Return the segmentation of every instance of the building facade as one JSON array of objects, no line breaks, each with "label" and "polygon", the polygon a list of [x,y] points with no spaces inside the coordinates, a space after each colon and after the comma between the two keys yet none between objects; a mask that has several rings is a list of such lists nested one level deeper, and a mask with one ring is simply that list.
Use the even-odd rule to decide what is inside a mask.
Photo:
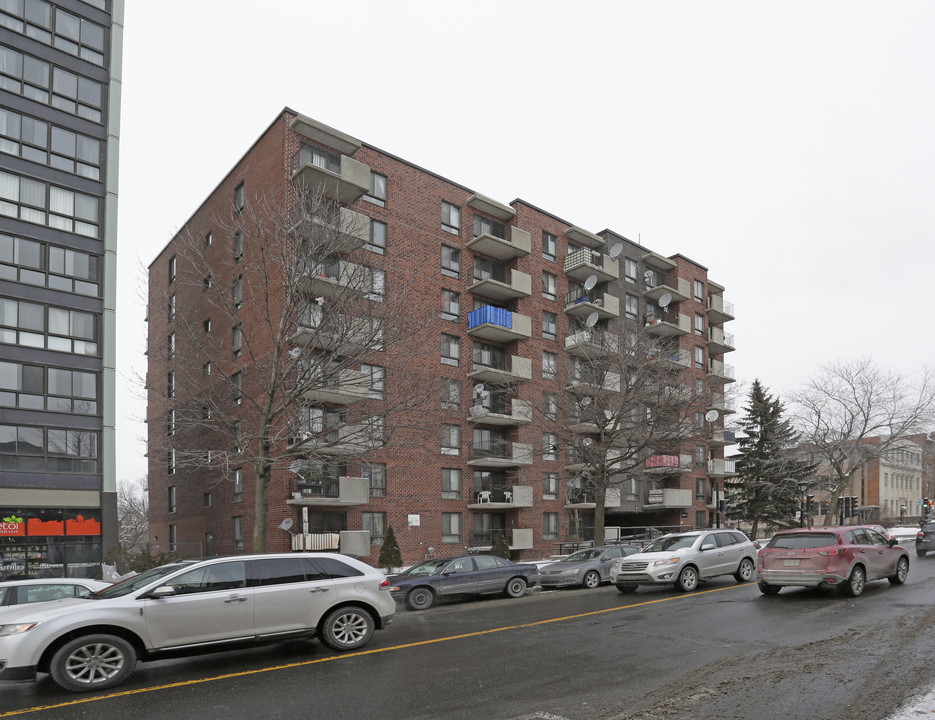
[{"label": "building facade", "polygon": [[[331,198],[331,220],[356,226],[307,282],[308,296],[327,312],[341,291],[363,268],[369,299],[406,295],[407,315],[431,318],[400,352],[379,348],[327,388],[304,394],[304,423],[283,435],[282,446],[296,448],[296,461],[273,467],[268,489],[267,550],[327,548],[356,552],[374,561],[391,526],[407,563],[431,554],[448,555],[488,548],[504,534],[516,558],[542,557],[592,538],[595,501],[576,473],[576,454],[543,422],[568,385],[558,366],[576,367],[575,358],[587,357],[600,333],[629,323],[666,342],[665,363],[694,402],[685,439],[642,459],[640,476],[605,492],[605,522],[612,537],[650,526],[691,527],[715,525],[723,479],[734,473],[723,447],[734,441],[723,420],[735,408],[727,395],[735,374],[725,358],[735,345],[725,326],[734,316],[722,285],[709,278],[705,267],[683,255],[663,256],[611,231],[591,232],[522,200],[500,202],[287,109],[277,117],[149,267],[149,471],[151,538],[155,549],[186,555],[252,551],[256,468],[219,445],[202,447],[203,462],[183,461],[180,429],[189,394],[221,375],[236,400],[235,425],[257,409],[242,400],[240,388],[259,359],[243,351],[243,341],[270,313],[250,300],[251,268],[244,252],[244,236],[229,223],[263,200],[297,184]],[[421,373],[439,383],[441,395],[419,413],[428,419],[364,453],[347,451],[354,409]],[[332,461],[303,464],[296,436],[331,436]],[[194,354],[209,346],[224,349],[219,357],[201,362],[203,382],[183,387]],[[207,293],[220,283],[234,295],[236,313],[231,321]],[[182,249],[193,237],[202,246],[196,263]],[[312,301],[307,326],[323,327]],[[204,419],[213,416],[205,400]]]},{"label": "building facade", "polygon": [[0,4],[0,274],[0,579],[24,576],[100,576],[103,553],[117,542],[114,430],[116,232],[123,0],[13,0]]}]

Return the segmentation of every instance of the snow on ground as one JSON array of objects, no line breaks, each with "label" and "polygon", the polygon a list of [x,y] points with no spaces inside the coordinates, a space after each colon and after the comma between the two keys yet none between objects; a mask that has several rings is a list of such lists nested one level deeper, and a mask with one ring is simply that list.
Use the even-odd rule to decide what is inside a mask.
[{"label": "snow on ground", "polygon": [[931,692],[926,695],[915,698],[902,707],[897,710],[894,714],[889,716],[886,720],[918,720],[921,718],[930,718],[935,717],[935,688]]}]

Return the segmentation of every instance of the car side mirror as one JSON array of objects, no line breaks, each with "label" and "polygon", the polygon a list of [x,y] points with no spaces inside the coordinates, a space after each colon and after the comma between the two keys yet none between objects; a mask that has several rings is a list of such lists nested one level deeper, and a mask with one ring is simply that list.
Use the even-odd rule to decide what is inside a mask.
[{"label": "car side mirror", "polygon": [[705,551],[713,549],[717,547],[717,545],[712,543],[704,543],[700,548],[701,551]]},{"label": "car side mirror", "polygon": [[171,586],[167,585],[165,586],[160,586],[153,589],[149,594],[150,597],[156,598],[160,598],[172,596],[176,595],[176,589]]},{"label": "car side mirror", "polygon": [[897,539],[894,537],[892,537],[888,539],[887,543],[890,548],[894,547],[897,543]]}]

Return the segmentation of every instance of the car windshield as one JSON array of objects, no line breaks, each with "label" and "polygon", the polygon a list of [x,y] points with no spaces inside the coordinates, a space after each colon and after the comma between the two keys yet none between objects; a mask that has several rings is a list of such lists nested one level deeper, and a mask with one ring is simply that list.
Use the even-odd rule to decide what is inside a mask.
[{"label": "car windshield", "polygon": [[444,559],[436,559],[425,561],[414,566],[408,570],[400,574],[422,576],[435,574],[438,570],[449,562],[450,558]]},{"label": "car windshield", "polygon": [[674,535],[660,538],[654,541],[643,550],[644,553],[653,552],[661,552],[677,550],[689,548],[693,545],[698,536],[696,535]]},{"label": "car windshield", "polygon": [[838,540],[838,535],[831,533],[802,533],[777,536],[772,539],[768,546],[769,548],[778,549],[811,549],[828,547],[836,544]]},{"label": "car windshield", "polygon": [[142,573],[126,579],[118,583],[87,596],[91,599],[103,599],[121,597],[138,590],[191,564],[192,563],[173,563],[153,568]]},{"label": "car windshield", "polygon": [[562,562],[581,562],[599,558],[602,554],[603,550],[590,549],[586,549],[575,552],[559,561]]}]

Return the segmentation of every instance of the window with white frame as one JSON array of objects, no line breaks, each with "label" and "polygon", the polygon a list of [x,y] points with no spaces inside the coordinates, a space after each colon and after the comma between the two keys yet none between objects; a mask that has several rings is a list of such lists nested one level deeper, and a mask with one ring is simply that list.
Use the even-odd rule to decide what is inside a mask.
[{"label": "window with white frame", "polygon": [[443,275],[457,278],[460,274],[461,250],[446,245],[442,245],[441,254],[441,271]]},{"label": "window with white frame", "polygon": [[370,533],[370,544],[373,546],[382,546],[385,540],[386,530],[386,522],[385,513],[381,512],[364,512],[361,514],[362,522],[362,529]]},{"label": "window with white frame", "polygon": [[361,466],[362,470],[362,477],[369,479],[369,497],[386,497],[386,465],[382,463],[363,462]]},{"label": "window with white frame", "polygon": [[625,280],[631,283],[636,284],[639,270],[637,261],[630,258],[625,258],[624,263],[624,272]]},{"label": "window with white frame", "polygon": [[461,382],[456,379],[443,379],[441,390],[441,400],[442,408],[448,410],[456,410],[460,408],[461,404]]},{"label": "window with white frame", "polygon": [[553,300],[557,299],[557,276],[554,274],[543,270],[542,275],[542,297]]},{"label": "window with white frame", "polygon": [[235,325],[232,329],[232,352],[234,357],[238,357],[242,354],[243,336],[242,327],[239,325]]},{"label": "window with white frame", "polygon": [[239,309],[243,303],[243,276],[239,275],[234,281],[232,289],[232,298],[234,305],[234,307]]},{"label": "window with white frame", "polygon": [[461,222],[460,207],[443,201],[441,208],[441,216],[442,229],[450,233],[459,235],[461,231]]},{"label": "window with white frame", "polygon": [[177,506],[176,502],[177,498],[177,490],[176,486],[170,486],[167,488],[168,492],[168,513],[173,514],[177,512]]},{"label": "window with white frame", "polygon": [[244,250],[243,231],[239,229],[234,231],[233,242],[233,253],[235,262],[239,261],[243,258]]},{"label": "window with white frame", "polygon": [[167,375],[166,398],[174,398],[176,386],[175,385],[175,372],[168,372]]},{"label": "window with white frame", "polygon": [[381,269],[369,268],[369,286],[368,291],[365,297],[370,300],[381,302],[384,300],[385,292],[385,271]]},{"label": "window with white frame", "polygon": [[544,378],[553,379],[557,379],[557,371],[558,357],[556,353],[546,351],[542,351],[542,374]]},{"label": "window with white frame", "polygon": [[241,371],[238,371],[231,376],[233,401],[236,406],[242,404],[242,388],[243,376]]},{"label": "window with white frame", "polygon": [[385,391],[385,368],[381,366],[369,364],[361,364],[361,371],[366,377],[368,392],[368,397],[372,399],[383,399]]},{"label": "window with white frame", "polygon": [[543,540],[557,540],[559,537],[559,514],[554,512],[543,513]]},{"label": "window with white frame", "polygon": [[176,452],[175,448],[170,448],[167,452],[167,475],[174,475],[176,472]]},{"label": "window with white frame", "polygon": [[694,300],[700,303],[704,302],[704,283],[700,280],[693,280],[693,288]]},{"label": "window with white frame", "polygon": [[555,261],[557,256],[557,236],[549,232],[543,231],[542,236],[542,257],[548,260]]},{"label": "window with white frame", "polygon": [[387,245],[387,227],[385,223],[375,220],[371,220],[369,240],[364,247],[370,251],[379,254],[385,254]]},{"label": "window with white frame", "polygon": [[441,453],[448,455],[460,455],[461,443],[461,429],[459,425],[443,424],[441,430]]},{"label": "window with white frame", "polygon": [[171,437],[175,435],[176,429],[176,409],[170,409],[167,411],[166,428],[166,433],[167,437]]},{"label": "window with white frame", "polygon": [[365,200],[381,207],[385,207],[387,194],[387,176],[371,171],[370,178],[370,188],[368,194],[364,196]]},{"label": "window with white frame", "polygon": [[554,340],[557,338],[557,314],[549,311],[542,311],[542,333],[544,338]]},{"label": "window with white frame", "polygon": [[458,543],[462,542],[461,518],[461,513],[442,513],[442,543]]},{"label": "window with white frame", "polygon": [[169,295],[167,306],[168,314],[168,320],[171,322],[175,320],[177,311],[177,303],[176,294]]},{"label": "window with white frame", "polygon": [[100,198],[5,172],[0,172],[0,215],[92,238],[100,238]]},{"label": "window with white frame", "polygon": [[176,334],[172,332],[168,334],[167,341],[167,354],[169,359],[174,358],[176,351]]},{"label": "window with white frame", "polygon": [[705,316],[700,313],[695,313],[694,320],[694,330],[695,334],[700,336],[704,336],[705,332]]},{"label": "window with white frame", "polygon": [[460,338],[449,334],[442,334],[441,343],[441,362],[446,365],[457,366],[460,364]]},{"label": "window with white frame", "polygon": [[558,454],[558,442],[557,435],[554,433],[548,432],[543,434],[542,442],[543,450],[543,460],[557,460]]},{"label": "window with white frame", "polygon": [[450,468],[442,468],[442,499],[453,500],[461,499],[462,477],[462,473],[460,469]]},{"label": "window with white frame", "polygon": [[232,489],[233,487],[232,498],[233,502],[240,502],[243,498],[243,473],[242,469],[238,468],[233,470],[232,481]]},{"label": "window with white frame", "polygon": [[460,316],[460,293],[442,288],[442,310],[441,317],[446,320],[453,321],[458,321]]},{"label": "window with white frame", "polygon": [[639,311],[638,298],[626,292],[625,297],[625,313],[627,318],[637,320]]},{"label": "window with white frame", "polygon": [[696,369],[705,369],[705,359],[704,350],[703,346],[694,346],[694,364]]},{"label": "window with white frame", "polygon": [[558,497],[558,478],[557,473],[551,472],[542,474],[542,486],[543,500],[556,500]]},{"label": "window with white frame", "polygon": [[236,187],[234,193],[234,203],[235,211],[239,213],[243,211],[245,207],[245,193],[244,182],[240,182]]}]

